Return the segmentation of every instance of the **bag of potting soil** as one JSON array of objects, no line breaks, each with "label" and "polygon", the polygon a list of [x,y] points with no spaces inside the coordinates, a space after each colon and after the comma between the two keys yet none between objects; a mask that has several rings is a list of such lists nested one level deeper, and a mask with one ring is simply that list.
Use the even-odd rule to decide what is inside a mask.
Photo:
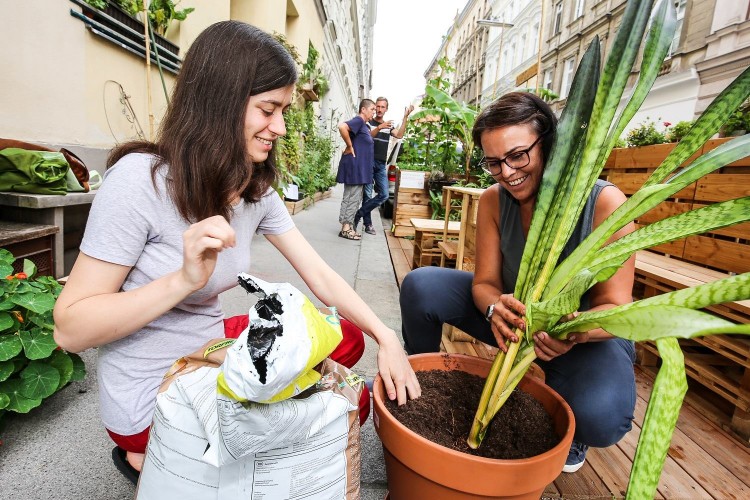
[{"label": "bag of potting soil", "polygon": [[320,313],[305,296],[289,284],[270,284],[243,274],[239,276],[241,285],[261,298],[250,312],[250,324],[236,340],[218,339],[210,342],[198,351],[177,361],[166,375],[159,392],[145,460],[136,495],[139,500],[237,499],[335,498],[348,499],[359,498],[360,459],[358,405],[364,381],[343,366],[327,358],[342,338],[339,321],[335,314]]}]

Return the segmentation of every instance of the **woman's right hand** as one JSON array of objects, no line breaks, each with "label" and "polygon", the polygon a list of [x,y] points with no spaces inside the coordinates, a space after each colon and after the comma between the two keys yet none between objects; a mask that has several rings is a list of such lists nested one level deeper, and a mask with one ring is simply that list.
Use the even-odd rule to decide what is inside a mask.
[{"label": "woman's right hand", "polygon": [[353,147],[348,146],[343,150],[342,154],[344,155],[348,155],[351,154],[352,156],[356,158],[356,155],[354,150]]},{"label": "woman's right hand", "polygon": [[236,243],[236,236],[234,230],[223,216],[216,215],[203,220],[191,225],[183,234],[183,264],[180,274],[185,283],[190,290],[196,291],[204,287],[208,281],[215,268],[218,255],[223,249],[234,247]]},{"label": "woman's right hand", "polygon": [[525,330],[526,326],[522,318],[525,314],[526,310],[524,304],[518,300],[511,294],[503,294],[495,303],[490,323],[492,332],[500,349],[504,352],[507,352],[506,339],[512,342],[518,342],[518,337],[513,330],[516,329]]}]

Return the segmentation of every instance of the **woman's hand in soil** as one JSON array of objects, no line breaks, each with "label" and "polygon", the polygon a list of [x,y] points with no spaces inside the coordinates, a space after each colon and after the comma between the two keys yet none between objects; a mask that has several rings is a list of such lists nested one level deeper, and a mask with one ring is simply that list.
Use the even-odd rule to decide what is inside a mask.
[{"label": "woman's hand in soil", "polygon": [[236,243],[235,232],[223,216],[214,216],[191,225],[183,234],[183,264],[180,274],[186,285],[190,290],[195,291],[205,286],[214,270],[219,252],[226,248],[234,247]]},{"label": "woman's hand in soil", "polygon": [[518,342],[518,337],[513,330],[517,328],[525,332],[526,325],[522,318],[525,314],[526,310],[524,304],[516,299],[512,294],[503,294],[494,305],[491,321],[491,329],[499,348],[504,352],[507,352],[506,339],[512,342]]},{"label": "woman's hand in soil", "polygon": [[408,399],[415,399],[421,396],[421,389],[416,376],[408,360],[405,352],[394,332],[392,339],[380,342],[378,354],[378,366],[380,374],[384,384],[388,399],[397,401],[399,405],[406,403]]}]

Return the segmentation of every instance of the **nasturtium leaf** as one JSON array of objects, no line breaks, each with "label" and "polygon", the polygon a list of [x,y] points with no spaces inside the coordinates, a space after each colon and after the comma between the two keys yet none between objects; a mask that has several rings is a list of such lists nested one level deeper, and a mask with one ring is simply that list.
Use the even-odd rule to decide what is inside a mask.
[{"label": "nasturtium leaf", "polygon": [[10,402],[10,398],[6,394],[2,393],[0,393],[0,409],[4,409],[8,406]]},{"label": "nasturtium leaf", "polygon": [[9,263],[4,261],[0,261],[0,279],[4,279],[5,277],[14,273],[14,271],[13,266]]},{"label": "nasturtium leaf", "polygon": [[27,367],[20,373],[21,381],[21,394],[28,399],[43,399],[53,394],[57,391],[60,381],[60,374],[56,368],[44,361],[31,361]]},{"label": "nasturtium leaf", "polygon": [[2,361],[0,364],[0,382],[4,381],[10,377],[14,371],[14,365],[13,361]]},{"label": "nasturtium leaf", "polygon": [[68,353],[73,363],[73,372],[71,376],[70,381],[75,381],[84,380],[86,373],[85,364],[78,354],[72,353]]},{"label": "nasturtium leaf", "polygon": [[32,409],[40,405],[43,399],[30,399],[25,397],[21,392],[21,388],[22,384],[21,380],[15,378],[0,383],[0,394],[5,394],[9,399],[9,403],[5,409],[19,413],[27,413]]},{"label": "nasturtium leaf", "polygon": [[38,328],[34,328],[28,331],[24,330],[20,331],[21,342],[27,358],[31,360],[36,360],[48,357],[57,346],[51,332],[46,332]]},{"label": "nasturtium leaf", "polygon": [[0,361],[6,361],[11,359],[22,351],[23,347],[19,336],[14,334],[4,334],[0,336]]},{"label": "nasturtium leaf", "polygon": [[0,332],[9,329],[13,326],[14,322],[13,318],[10,313],[4,311],[0,311]]},{"label": "nasturtium leaf", "polygon": [[34,262],[28,259],[24,259],[23,264],[23,272],[26,274],[28,278],[33,278],[35,275],[37,271],[37,267],[34,263]]},{"label": "nasturtium leaf", "polygon": [[7,311],[17,307],[16,304],[13,303],[9,300],[1,299],[0,297],[0,311]]},{"label": "nasturtium leaf", "polygon": [[15,294],[11,301],[20,306],[26,308],[36,313],[41,314],[46,312],[54,308],[55,299],[51,294],[29,293]]},{"label": "nasturtium leaf", "polygon": [[65,351],[59,350],[55,350],[52,354],[46,361],[52,366],[57,369],[60,375],[60,380],[58,385],[58,389],[64,387],[70,380],[74,370],[74,364],[69,355]]}]

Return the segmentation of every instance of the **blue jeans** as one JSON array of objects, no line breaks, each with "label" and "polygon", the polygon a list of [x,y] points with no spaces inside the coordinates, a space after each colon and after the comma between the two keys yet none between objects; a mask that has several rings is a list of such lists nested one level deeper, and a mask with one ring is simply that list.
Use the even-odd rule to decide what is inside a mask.
[{"label": "blue jeans", "polygon": [[[536,363],[544,370],[547,384],[562,396],[572,408],[576,421],[575,440],[594,447],[607,447],[619,441],[631,428],[636,398],[634,371],[635,351],[633,343],[623,339],[616,339],[578,344],[567,353],[547,362],[536,359]],[[403,336],[408,354],[439,351],[443,322],[453,325],[485,343],[497,346],[488,322],[474,304],[471,289],[473,273],[437,267],[422,267],[414,270],[406,276],[401,286],[400,297]]]},{"label": "blue jeans", "polygon": [[385,166],[385,162],[375,159],[373,166],[373,175],[375,190],[378,196],[372,197],[373,185],[369,184],[365,185],[363,193],[363,199],[361,208],[357,212],[357,217],[362,218],[365,226],[372,224],[371,211],[383,204],[388,198],[388,185],[387,174]]}]

